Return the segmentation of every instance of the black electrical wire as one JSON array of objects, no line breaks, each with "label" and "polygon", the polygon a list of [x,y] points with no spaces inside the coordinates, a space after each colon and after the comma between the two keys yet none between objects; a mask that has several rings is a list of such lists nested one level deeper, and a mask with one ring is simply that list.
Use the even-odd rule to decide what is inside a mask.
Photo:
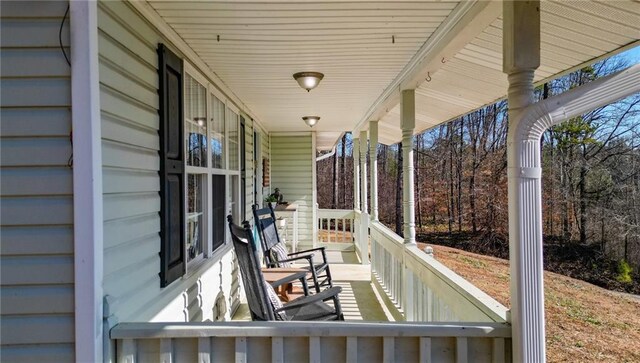
[{"label": "black electrical wire", "polygon": [[68,65],[71,66],[71,63],[67,55],[63,45],[62,38],[62,31],[70,8],[69,5],[67,7],[61,23],[60,25],[59,34],[59,45]]},{"label": "black electrical wire", "polygon": [[[59,42],[60,48],[68,65],[71,66],[71,63],[66,53],[65,49],[63,45],[62,36],[62,31],[64,27],[64,24],[68,15],[70,8],[69,4],[65,11],[59,30]],[[69,136],[70,142],[72,147],[72,151],[68,159],[67,164],[68,167],[73,167],[73,144],[72,131]]]}]

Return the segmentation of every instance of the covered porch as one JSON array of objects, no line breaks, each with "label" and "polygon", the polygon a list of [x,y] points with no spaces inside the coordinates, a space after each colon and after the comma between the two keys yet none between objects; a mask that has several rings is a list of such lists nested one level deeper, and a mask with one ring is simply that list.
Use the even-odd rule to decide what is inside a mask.
[{"label": "covered porch", "polygon": [[[343,24],[354,31],[352,39],[335,39],[339,32],[328,32],[313,45],[265,46],[290,41],[292,24],[276,30],[274,35],[262,35],[258,27],[231,36],[215,34],[208,19],[235,11],[227,2],[212,10],[204,3],[149,1],[128,4],[156,27],[201,71],[214,70],[206,74],[250,120],[268,132],[269,158],[253,157],[255,181],[267,174],[287,194],[289,189],[301,207],[298,228],[302,246],[337,247],[331,254],[336,284],[344,288],[341,297],[347,321],[336,323],[276,322],[121,322],[111,325],[105,308],[105,355],[119,362],[156,361],[259,361],[370,362],[374,361],[467,362],[545,361],[540,202],[540,154],[535,150],[542,129],[597,106],[639,91],[640,75],[638,66],[569,94],[533,105],[534,84],[639,43],[630,29],[618,29],[623,35],[603,39],[597,50],[587,47],[585,37],[575,36],[588,51],[575,52],[541,41],[541,2],[485,2],[477,1],[442,3],[420,11],[422,18],[405,37],[388,34],[390,44],[410,39],[398,49],[351,56],[348,51],[369,36],[354,23]],[[512,289],[512,311],[506,308],[438,262],[437,257],[419,249],[415,243],[413,135],[502,97],[507,93],[510,103],[509,194]],[[354,208],[343,212],[316,208],[315,167],[316,152],[331,150],[342,133],[350,131],[354,136]],[[403,146],[403,237],[398,236],[378,221],[376,163],[377,143],[389,144],[401,141]],[[301,93],[288,85],[279,66],[298,54],[306,54],[305,65],[289,65],[287,71],[299,66],[327,68],[327,79],[315,91]],[[588,24],[603,5],[592,3],[594,9],[582,10],[549,1],[542,8],[550,18],[557,10]],[[241,2],[237,5],[268,29],[278,25],[284,14],[270,14],[267,5]],[[311,131],[298,119],[310,112],[327,112],[327,116]],[[222,29],[235,30],[248,20],[222,15]],[[301,1],[300,9],[331,18],[344,9],[318,10]],[[407,15],[411,8],[396,9],[390,1],[385,19]],[[328,57],[314,57],[323,50],[346,54],[336,66]],[[602,22],[608,27],[615,15],[633,6],[625,2]],[[254,203],[261,203],[263,190],[247,191],[247,186],[240,193],[252,195]],[[254,47],[239,50],[226,39]],[[265,65],[250,77],[245,71]],[[357,18],[375,9],[360,9]],[[370,82],[358,82],[374,73]],[[566,54],[557,62],[555,52]],[[249,178],[240,170],[237,179]],[[392,29],[401,32],[402,23]],[[314,28],[302,35],[312,36]]]}]

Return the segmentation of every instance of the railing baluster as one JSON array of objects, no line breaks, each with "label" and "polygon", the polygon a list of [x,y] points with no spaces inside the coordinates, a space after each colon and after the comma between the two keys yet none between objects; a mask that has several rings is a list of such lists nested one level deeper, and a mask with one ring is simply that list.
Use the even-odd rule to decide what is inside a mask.
[{"label": "railing baluster", "polygon": [[350,363],[353,362],[358,362],[358,338],[355,336],[348,336],[346,339],[346,362]]},{"label": "railing baluster", "polygon": [[247,338],[245,337],[240,336],[235,338],[235,362],[238,363],[247,363]]},{"label": "railing baluster", "polygon": [[466,337],[457,337],[456,340],[456,363],[467,363],[468,361],[468,342]]},{"label": "railing baluster", "polygon": [[320,363],[321,361],[321,352],[320,337],[316,336],[312,336],[310,337],[309,338],[309,353],[310,363]]},{"label": "railing baluster", "polygon": [[164,363],[172,363],[173,361],[173,355],[172,353],[173,349],[172,344],[172,340],[167,338],[163,339],[160,339],[159,362]]},{"label": "railing baluster", "polygon": [[505,361],[505,339],[503,338],[493,338],[492,343],[492,362],[495,363],[504,363]]},{"label": "railing baluster", "polygon": [[384,337],[383,340],[383,363],[391,363],[395,362],[395,338],[393,337]]},{"label": "railing baluster", "polygon": [[211,361],[211,339],[207,337],[205,338],[198,338],[198,363],[210,363]]},{"label": "railing baluster", "polygon": [[431,338],[423,337],[420,338],[419,347],[419,362],[422,363],[430,363],[432,362],[431,355]]},{"label": "railing baluster", "polygon": [[118,349],[118,362],[129,363],[137,363],[136,355],[137,357],[137,342],[133,339],[122,339],[120,342],[120,349]]},{"label": "railing baluster", "polygon": [[284,361],[284,345],[283,338],[281,337],[272,337],[272,348],[271,346],[272,356],[271,361],[274,363],[283,363]]}]

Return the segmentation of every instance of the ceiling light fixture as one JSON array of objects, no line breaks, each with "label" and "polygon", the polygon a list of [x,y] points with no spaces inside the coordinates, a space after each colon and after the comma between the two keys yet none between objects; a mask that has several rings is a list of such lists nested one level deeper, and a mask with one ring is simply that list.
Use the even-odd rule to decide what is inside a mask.
[{"label": "ceiling light fixture", "polygon": [[300,86],[308,91],[318,86],[319,82],[324,78],[324,74],[317,72],[298,72],[293,75],[293,78],[297,81]]},{"label": "ceiling light fixture", "polygon": [[304,116],[302,118],[307,125],[311,127],[312,127],[317,124],[317,123],[320,119],[320,117],[318,116]]}]

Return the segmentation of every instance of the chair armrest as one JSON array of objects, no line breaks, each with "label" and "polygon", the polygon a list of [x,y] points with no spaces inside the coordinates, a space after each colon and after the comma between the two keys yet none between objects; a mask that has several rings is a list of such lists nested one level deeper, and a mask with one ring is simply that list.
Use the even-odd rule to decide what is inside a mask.
[{"label": "chair armrest", "polygon": [[293,282],[297,280],[303,281],[303,284],[306,284],[306,276],[308,272],[309,271],[302,271],[298,272],[292,273],[280,279],[270,283],[274,288],[278,287],[285,284]]},{"label": "chair armrest", "polygon": [[324,301],[336,297],[343,289],[339,286],[335,286],[315,294],[298,298],[286,304],[281,308],[275,311],[285,311],[290,309],[299,308],[306,305],[320,301]]},{"label": "chair armrest", "polygon": [[278,260],[276,264],[278,264],[282,262],[292,262],[305,259],[308,261],[310,267],[313,268],[314,264],[313,263],[313,255],[301,255],[301,256],[289,258],[281,260]]},{"label": "chair armrest", "polygon": [[318,247],[301,251],[294,252],[290,253],[288,253],[288,255],[292,255],[308,253],[317,251],[321,251],[325,250],[325,247],[323,245],[322,247]]},{"label": "chair armrest", "polygon": [[327,263],[326,252],[326,250],[324,246],[323,247],[319,247],[301,251],[296,252],[288,253],[288,256],[298,255],[313,254],[318,251],[320,251],[322,255],[323,261],[323,263]]}]

